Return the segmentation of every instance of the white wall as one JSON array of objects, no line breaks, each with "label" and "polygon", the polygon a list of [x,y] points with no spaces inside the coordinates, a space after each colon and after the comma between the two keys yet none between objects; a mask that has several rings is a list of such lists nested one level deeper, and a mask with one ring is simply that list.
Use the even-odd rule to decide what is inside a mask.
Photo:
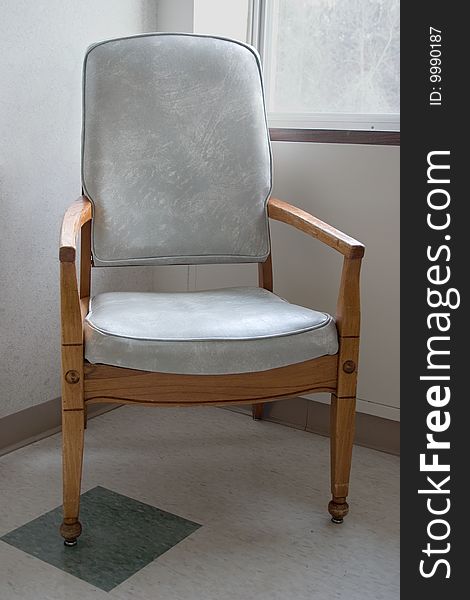
[{"label": "white wall", "polygon": [[[81,64],[86,47],[97,40],[156,29],[156,6],[154,0],[53,0],[34,2],[30,0],[2,0],[0,22],[1,58],[0,65],[0,199],[2,214],[0,240],[0,417],[59,396],[59,364],[58,241],[60,221],[66,206],[78,196],[80,191]],[[152,286],[152,273],[138,269],[131,273],[122,271],[96,274],[97,287],[129,287],[134,285],[147,290]]]},{"label": "white wall", "polygon": [[203,34],[214,34],[246,41],[248,10],[249,0],[157,0],[157,15],[158,31],[167,32],[193,32]]},{"label": "white wall", "polygon": [[206,34],[219,35],[244,41],[246,42],[248,9],[249,0],[194,0],[194,32]]},{"label": "white wall", "polygon": [[194,0],[174,0],[170,1],[157,1],[157,16],[158,30],[162,32],[193,32],[194,14]]}]

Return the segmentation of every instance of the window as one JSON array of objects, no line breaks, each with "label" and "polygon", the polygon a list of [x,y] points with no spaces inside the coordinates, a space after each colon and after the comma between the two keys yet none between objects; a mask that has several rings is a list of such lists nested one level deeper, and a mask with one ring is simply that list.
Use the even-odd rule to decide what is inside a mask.
[{"label": "window", "polygon": [[286,127],[295,128],[355,130],[399,131],[399,0],[252,0],[251,42],[258,47],[263,61],[269,122],[272,128]]}]

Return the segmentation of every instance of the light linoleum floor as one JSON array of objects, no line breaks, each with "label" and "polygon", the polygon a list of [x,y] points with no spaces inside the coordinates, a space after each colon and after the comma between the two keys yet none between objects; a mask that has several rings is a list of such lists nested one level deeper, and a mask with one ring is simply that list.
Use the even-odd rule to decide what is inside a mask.
[{"label": "light linoleum floor", "polygon": [[[86,434],[83,492],[98,487],[137,501],[197,524],[183,533],[187,536],[112,589],[105,591],[5,542],[0,540],[0,600],[255,600],[398,600],[399,564],[398,535],[399,508],[398,457],[355,446],[348,516],[340,527],[331,523],[326,509],[329,498],[329,439],[267,422],[254,422],[249,416],[215,408],[166,409],[138,407],[124,407],[90,420]],[[61,435],[55,435],[0,458],[0,538],[61,504]],[[93,551],[105,554],[110,562],[115,558],[110,545],[102,542]],[[127,547],[124,551],[133,553],[135,548]]]}]

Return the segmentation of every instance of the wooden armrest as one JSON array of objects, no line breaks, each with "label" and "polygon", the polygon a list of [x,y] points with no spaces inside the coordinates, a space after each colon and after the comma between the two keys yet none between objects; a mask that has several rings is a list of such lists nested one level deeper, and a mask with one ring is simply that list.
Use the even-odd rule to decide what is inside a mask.
[{"label": "wooden armrest", "polygon": [[284,201],[274,198],[270,198],[268,202],[268,214],[270,218],[289,224],[315,238],[341,253],[343,255],[348,258],[362,258],[365,251],[365,246],[360,242],[304,211]]},{"label": "wooden armrest", "polygon": [[60,262],[75,262],[76,256],[77,238],[83,225],[92,219],[92,205],[89,199],[85,196],[80,196],[67,210],[63,219],[60,237],[60,243],[59,256]]}]

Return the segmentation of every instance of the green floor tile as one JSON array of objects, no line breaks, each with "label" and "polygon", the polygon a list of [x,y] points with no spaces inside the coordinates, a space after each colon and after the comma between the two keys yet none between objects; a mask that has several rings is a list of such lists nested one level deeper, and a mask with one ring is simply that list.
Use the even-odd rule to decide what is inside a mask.
[{"label": "green floor tile", "polygon": [[96,487],[81,495],[80,520],[84,529],[76,547],[65,547],[58,531],[62,518],[62,508],[58,507],[28,523],[4,535],[1,540],[69,573],[105,591],[109,591],[181,541],[199,528],[199,524],[101,487]]}]

